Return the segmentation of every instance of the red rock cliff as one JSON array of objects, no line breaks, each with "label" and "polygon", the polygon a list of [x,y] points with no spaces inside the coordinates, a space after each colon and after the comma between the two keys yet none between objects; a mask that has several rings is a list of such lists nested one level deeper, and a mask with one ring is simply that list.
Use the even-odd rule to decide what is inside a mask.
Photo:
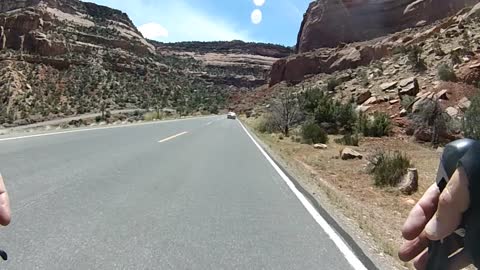
[{"label": "red rock cliff", "polygon": [[347,43],[358,41],[367,40],[414,26],[421,21],[432,22],[441,18],[451,15],[465,7],[476,4],[479,0],[318,0],[311,3],[304,17],[298,37],[297,44],[297,51],[301,53],[324,47],[335,47],[341,43]]}]

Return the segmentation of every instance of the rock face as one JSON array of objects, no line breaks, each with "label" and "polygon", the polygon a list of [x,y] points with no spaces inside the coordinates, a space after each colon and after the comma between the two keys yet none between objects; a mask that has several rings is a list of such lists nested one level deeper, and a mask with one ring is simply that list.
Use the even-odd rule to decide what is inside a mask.
[{"label": "rock face", "polygon": [[457,0],[453,1],[437,0],[378,0],[374,1],[368,0],[316,0],[311,3],[304,17],[298,36],[297,43],[297,52],[301,53],[324,47],[335,47],[342,43],[366,40],[411,27],[415,27],[417,24],[422,25],[429,23],[441,18],[454,14],[466,6],[474,5],[478,2],[474,0]]},{"label": "rock face", "polygon": [[318,51],[295,55],[285,58],[279,60],[274,63],[270,72],[270,87],[282,81],[297,83],[303,81],[306,75],[322,73],[332,73],[336,71],[350,68],[354,68],[368,64],[375,60],[378,60],[386,56],[391,54],[391,47],[382,44],[370,45],[356,47],[354,46],[349,46],[338,50],[332,49],[318,50]]}]

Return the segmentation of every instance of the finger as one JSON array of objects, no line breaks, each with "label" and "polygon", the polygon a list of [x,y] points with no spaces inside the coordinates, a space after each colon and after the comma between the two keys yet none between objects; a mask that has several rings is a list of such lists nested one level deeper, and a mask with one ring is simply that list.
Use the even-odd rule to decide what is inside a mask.
[{"label": "finger", "polygon": [[424,252],[416,258],[415,259],[413,262],[414,266],[417,270],[424,270],[428,267],[427,266],[429,255],[427,251]]},{"label": "finger", "polygon": [[448,183],[445,189],[440,196],[437,211],[435,215],[428,223],[425,228],[425,232],[428,238],[432,240],[440,240],[446,237],[455,231],[460,224],[463,213],[468,209],[470,200],[469,198],[468,179],[463,169],[459,167]]},{"label": "finger", "polygon": [[11,219],[10,206],[9,197],[2,177],[0,173],[0,224],[4,226],[6,226],[10,223]]},{"label": "finger", "polygon": [[416,257],[420,254],[427,248],[430,241],[426,236],[426,235],[422,233],[421,235],[413,240],[406,241],[400,248],[398,255],[401,261],[407,262],[410,261]]},{"label": "finger", "polygon": [[436,210],[439,196],[440,196],[440,192],[436,184],[433,184],[425,193],[419,201],[412,210],[409,215],[403,227],[402,232],[403,237],[408,240],[413,240],[420,235],[428,221],[432,218]]},{"label": "finger", "polygon": [[466,250],[462,250],[462,251],[455,255],[449,259],[449,265],[448,269],[451,270],[457,270],[466,268],[468,266],[473,263],[473,262],[470,257],[465,251]]}]

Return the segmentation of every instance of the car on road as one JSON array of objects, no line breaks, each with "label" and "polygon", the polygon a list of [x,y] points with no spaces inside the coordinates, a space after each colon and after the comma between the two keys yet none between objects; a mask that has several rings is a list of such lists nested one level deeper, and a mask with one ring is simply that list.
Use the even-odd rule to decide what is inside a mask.
[{"label": "car on road", "polygon": [[229,112],[227,115],[227,119],[231,119],[235,120],[237,116],[236,113],[232,112]]}]

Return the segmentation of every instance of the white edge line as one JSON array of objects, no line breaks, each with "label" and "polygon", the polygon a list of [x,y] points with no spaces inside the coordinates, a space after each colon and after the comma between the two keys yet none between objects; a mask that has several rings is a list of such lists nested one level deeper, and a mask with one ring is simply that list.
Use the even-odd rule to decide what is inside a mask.
[{"label": "white edge line", "polygon": [[79,129],[63,131],[50,133],[45,133],[39,134],[29,135],[14,137],[4,138],[0,139],[0,142],[24,139],[32,138],[49,136],[66,134],[73,133],[91,131],[110,129],[124,128],[136,126],[152,125],[157,124],[167,123],[181,121],[192,120],[206,118],[210,117],[212,116],[207,116],[205,117],[200,117],[180,119],[169,120],[152,122],[143,123],[139,123],[124,125],[117,126],[99,127]]},{"label": "white edge line", "polygon": [[164,139],[160,140],[159,143],[162,143],[173,139],[186,134],[189,132],[183,132],[178,134],[177,134]]},{"label": "white edge line", "polygon": [[279,167],[264,150],[253,137],[250,133],[245,127],[241,121],[238,121],[246,133],[254,143],[267,160],[281,177],[307,210],[314,219],[322,228],[329,237],[335,244],[350,264],[355,270],[368,270],[359,259],[335,231],[328,223],[319,213],[315,208],[306,198],[296,187],[294,183],[289,178]]}]

